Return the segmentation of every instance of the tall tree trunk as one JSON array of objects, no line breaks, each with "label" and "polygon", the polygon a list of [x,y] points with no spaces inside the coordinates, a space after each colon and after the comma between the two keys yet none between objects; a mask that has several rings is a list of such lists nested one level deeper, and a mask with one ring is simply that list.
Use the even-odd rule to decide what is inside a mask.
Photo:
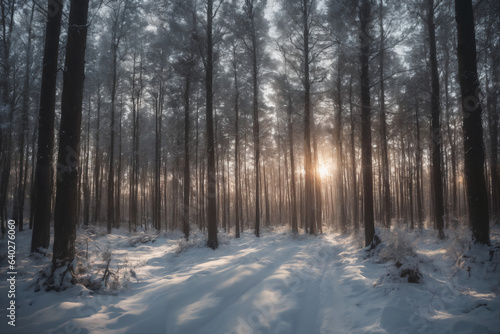
[{"label": "tall tree trunk", "polygon": [[[246,220],[247,226],[249,229],[250,217],[250,209],[252,205],[250,195],[250,188],[249,175],[247,165],[247,159],[246,148],[245,151],[244,157],[243,166],[245,166],[245,171],[244,175],[245,179],[245,206]],[[248,147],[247,133],[245,131],[245,148]]]},{"label": "tall tree trunk", "polygon": [[340,214],[338,218],[339,220],[341,232],[343,234],[347,233],[347,224],[345,202],[344,193],[343,170],[344,170],[343,166],[342,135],[342,90],[341,57],[341,52],[339,52],[337,67],[336,94],[336,101],[338,109],[335,115],[335,120],[334,133],[336,152],[335,158],[337,167],[336,172],[337,195]]},{"label": "tall tree trunk", "polygon": [[213,69],[214,65],[213,56],[213,20],[214,16],[213,11],[213,0],[207,0],[207,20],[206,31],[207,35],[206,48],[206,62],[205,66],[206,74],[206,109],[207,155],[207,200],[208,204],[207,209],[207,223],[208,233],[207,246],[213,249],[218,248],[217,229],[216,185],[215,150],[213,107]]},{"label": "tall tree trunk", "polygon": [[205,167],[205,162],[202,160],[200,164],[200,197],[199,195],[200,203],[200,212],[201,210],[200,217],[200,230],[205,231],[206,227],[206,201],[205,188],[206,190],[205,181],[206,174],[205,170],[206,166]]},{"label": "tall tree trunk", "polygon": [[[321,181],[321,176],[318,170],[319,164],[319,155],[318,151],[316,138],[314,136],[313,140],[314,156],[315,185],[314,183],[315,193],[316,226],[319,233],[322,234],[323,215],[322,190],[321,185],[322,179]],[[342,182],[341,195],[343,200],[344,197],[343,194],[344,183]],[[343,182],[342,173],[341,171],[340,176]]]},{"label": "tall tree trunk", "polygon": [[[445,172],[445,188],[444,186],[446,201],[445,210],[445,214],[447,218],[446,227],[448,226],[451,216],[455,214],[456,197],[455,189],[456,191],[456,182],[454,170],[454,154],[455,154],[453,145],[451,123],[451,118],[449,88],[449,62],[450,58],[449,54],[449,50],[446,49],[444,57],[444,70],[443,77],[444,75],[445,105],[445,109],[444,113],[446,118],[445,125],[446,123],[446,137],[450,153],[451,167],[449,169],[448,160],[447,147],[445,150],[444,158],[446,163],[444,168]],[[448,175],[451,168],[451,181]],[[443,134],[443,139],[445,138]]]},{"label": "tall tree trunk", "polygon": [[380,40],[379,58],[380,62],[380,70],[379,74],[380,78],[380,111],[379,115],[381,142],[382,176],[383,202],[383,219],[386,229],[391,227],[392,209],[390,189],[389,178],[389,165],[387,143],[387,131],[385,105],[385,93],[384,72],[385,50],[385,36],[383,20],[384,17],[383,12],[384,11],[383,0],[380,0],[379,8],[380,18],[379,16],[380,32],[381,35]]},{"label": "tall tree trunk", "polygon": [[[299,205],[300,209],[300,223],[301,223],[300,227],[304,229],[305,233],[307,233],[307,227],[305,224],[305,217],[306,213],[305,206],[305,194],[304,187],[305,189],[304,182],[304,177],[303,173],[300,173],[299,190],[300,197],[299,201],[300,201]],[[299,166],[301,166],[300,161],[299,159]]]},{"label": "tall tree trunk", "polygon": [[29,229],[32,230],[34,222],[35,192],[35,182],[36,160],[36,139],[38,135],[38,126],[35,125],[32,132],[30,149],[31,151],[31,156],[30,160],[32,167],[30,173],[30,181],[31,179],[30,188],[30,208]]},{"label": "tall tree trunk", "polygon": [[[490,138],[490,160],[491,196],[491,216],[495,221],[499,219],[500,211],[500,169],[498,165],[498,150],[499,128],[499,112],[497,103],[499,92],[498,93],[499,85],[500,47],[497,42],[496,48],[489,54],[491,61],[492,82],[490,85],[486,82],[487,96],[487,102],[488,122]],[[497,27],[500,28],[500,20],[496,19],[498,23]],[[493,37],[488,36],[488,40]],[[490,35],[492,29],[489,29]]]},{"label": "tall tree trunk", "polygon": [[161,178],[161,143],[162,121],[162,116],[164,100],[164,92],[163,83],[160,81],[159,87],[156,99],[155,116],[155,146],[154,179],[152,190],[153,192],[153,225],[156,230],[161,230],[161,186],[160,182]]},{"label": "tall tree trunk", "polygon": [[352,174],[351,176],[352,180],[352,191],[353,195],[352,200],[353,201],[352,208],[352,217],[355,231],[359,230],[359,215],[358,194],[356,169],[356,162],[355,139],[355,130],[353,110],[354,109],[352,89],[352,77],[351,77],[349,89],[350,127],[351,160]]},{"label": "tall tree trunk", "polygon": [[56,88],[58,64],[59,40],[63,7],[63,0],[56,2],[48,0],[47,22],[46,26],[41,89],[40,100],[38,124],[38,140],[37,159],[35,175],[34,198],[34,212],[33,229],[31,245],[31,252],[37,251],[41,248],[48,249],[50,242],[50,225],[52,208],[51,203],[53,191],[53,168],[54,134],[54,126],[56,95]]},{"label": "tall tree trunk", "polygon": [[270,212],[270,205],[268,181],[268,177],[264,166],[263,173],[264,188],[265,208],[266,212],[265,217],[265,226],[268,227],[270,226],[270,221],[271,217]]},{"label": "tall tree trunk", "polygon": [[[280,227],[282,225],[282,221],[283,199],[283,190],[281,166],[281,159],[282,145],[280,127],[278,121],[278,127],[277,131],[278,135],[277,141],[278,145],[278,223]],[[286,161],[286,156],[285,159]]]},{"label": "tall tree trunk", "polygon": [[199,163],[199,100],[197,97],[196,118],[196,128],[195,151],[195,159],[196,181],[195,179],[196,187],[196,223],[201,231],[202,230],[201,219],[203,215],[203,211],[200,203],[201,195],[203,188],[203,186],[200,181],[202,179],[201,174],[201,167],[202,163]]},{"label": "tall tree trunk", "polygon": [[85,155],[83,165],[84,170],[83,179],[83,220],[84,226],[88,226],[90,219],[90,183],[89,176],[90,138],[90,131],[91,109],[90,96],[89,98],[87,126],[86,137],[85,151]]},{"label": "tall tree trunk", "polygon": [[296,183],[295,174],[294,144],[293,135],[293,129],[292,114],[293,108],[291,92],[288,92],[287,118],[288,139],[290,155],[290,180],[291,202],[291,218],[292,232],[294,235],[298,234],[297,213]]},{"label": "tall tree trunk", "polygon": [[413,158],[410,151],[411,147],[410,141],[408,141],[408,147],[407,147],[409,155],[409,164],[408,169],[409,173],[408,178],[408,182],[409,202],[409,210],[410,228],[414,230],[414,203],[413,182]]},{"label": "tall tree trunk", "polygon": [[110,144],[109,159],[108,178],[107,201],[107,233],[111,233],[111,229],[115,226],[115,209],[114,211],[115,204],[114,200],[115,194],[115,178],[114,174],[115,166],[114,156],[115,136],[115,102],[116,98],[117,76],[117,58],[118,46],[113,39],[112,48],[112,72],[111,95],[110,118]]},{"label": "tall tree trunk", "polygon": [[190,120],[189,116],[190,108],[190,85],[191,69],[189,68],[187,74],[184,95],[184,166],[183,199],[183,229],[184,235],[187,241],[189,238],[189,224],[190,186],[191,185],[190,178],[190,149],[189,145],[190,127]]},{"label": "tall tree trunk", "polygon": [[449,217],[455,219],[457,212],[457,175],[456,168],[457,164],[456,159],[456,147],[452,133],[453,132],[452,125],[452,112],[449,101],[450,97],[449,90],[449,75],[450,77],[449,63],[450,59],[449,50],[446,49],[445,61],[444,82],[446,102],[445,103],[446,113],[447,133],[447,137],[450,147],[451,171],[452,175],[451,184],[451,215],[454,217]]},{"label": "tall tree trunk", "polygon": [[235,238],[240,238],[240,180],[239,145],[240,138],[239,131],[239,96],[240,96],[238,80],[237,62],[236,55],[236,48],[237,47],[233,46],[232,53],[232,61],[234,81],[234,90],[235,94],[234,98],[235,126],[235,142],[234,146],[235,162],[234,166],[235,184],[235,200],[234,204],[235,218]]},{"label": "tall tree trunk", "polygon": [[469,220],[475,242],[486,244],[490,244],[489,229],[489,218],[487,194],[484,170],[484,162],[485,156],[483,138],[482,115],[482,109],[479,99],[479,82],[477,72],[477,63],[475,33],[472,4],[472,0],[455,0],[455,11],[458,35],[458,64],[463,114],[464,146],[464,166],[467,189],[467,200],[469,208]]},{"label": "tall tree trunk", "polygon": [[[218,124],[217,111],[214,107],[214,113],[215,129],[214,127],[215,135],[215,144],[216,142],[215,148],[216,178],[218,180],[220,180],[220,168],[219,169],[220,158],[222,154],[220,153],[221,149],[221,145],[217,138],[221,138],[220,130],[218,128]],[[220,182],[216,182],[216,196],[217,196],[216,200],[217,226],[220,226],[221,208],[221,201]],[[223,182],[225,180],[221,180]]]},{"label": "tall tree trunk", "polygon": [[[0,106],[4,106],[8,112],[8,120],[0,118],[0,122],[8,126],[0,126],[0,155],[1,159],[0,164],[0,223],[3,235],[6,231],[7,213],[7,199],[11,169],[12,142],[12,138],[14,122],[14,109],[17,98],[16,98],[15,89],[11,84],[11,41],[15,17],[16,1],[1,1],[1,18],[2,36],[1,40],[2,48],[2,59],[0,60],[3,71],[3,78],[0,77],[0,86],[2,89],[2,93],[0,102]],[[4,134],[4,128],[7,130]]]},{"label": "tall tree trunk", "polygon": [[304,139],[305,173],[305,205],[306,211],[305,218],[306,228],[308,228],[310,234],[316,234],[315,204],[314,183],[314,168],[312,159],[311,144],[311,131],[314,126],[314,119],[312,115],[311,100],[310,58],[310,53],[311,47],[309,43],[310,33],[309,19],[310,15],[309,11],[310,7],[306,0],[302,0],[303,39],[304,75],[303,81],[304,89]]},{"label": "tall tree trunk", "polygon": [[442,139],[440,125],[440,103],[439,78],[437,58],[434,16],[434,0],[427,0],[427,23],[429,42],[429,52],[431,71],[431,112],[432,126],[432,154],[431,158],[432,164],[432,172],[434,195],[433,208],[435,223],[438,230],[438,237],[443,240],[444,236],[444,214],[443,191],[443,180],[441,166],[441,145]]},{"label": "tall tree trunk", "polygon": [[95,132],[95,155],[94,178],[95,206],[94,211],[94,215],[93,219],[94,223],[100,221],[101,210],[101,160],[102,158],[100,148],[100,133],[101,111],[101,94],[100,89],[101,84],[99,83],[97,86],[97,107],[96,105],[97,113],[97,124]]},{"label": "tall tree trunk", "polygon": [[374,222],[373,199],[372,151],[371,142],[371,114],[370,93],[369,70],[370,42],[371,38],[370,33],[371,9],[369,0],[362,0],[359,15],[361,27],[360,40],[361,38],[361,51],[360,55],[361,61],[361,81],[362,137],[362,161],[363,183],[364,222],[365,230],[365,246],[375,246],[378,242],[378,238],[375,234]]},{"label": "tall tree trunk", "polygon": [[400,183],[400,192],[401,200],[400,198],[401,206],[401,213],[402,213],[401,217],[403,221],[406,221],[408,212],[406,191],[407,186],[405,180],[406,182],[406,166],[407,162],[405,140],[405,135],[406,131],[403,130],[404,124],[401,124],[400,128],[401,148],[400,147],[401,155],[400,178],[399,185]]},{"label": "tall tree trunk", "polygon": [[61,122],[59,134],[58,166],[65,169],[58,170],[56,200],[54,214],[54,230],[53,263],[54,268],[65,265],[70,265],[75,255],[75,247],[77,216],[77,209],[78,196],[77,191],[80,142],[83,92],[85,73],[85,54],[87,34],[87,21],[89,0],[72,0],[69,17],[67,46],[63,80],[64,80],[61,107]]},{"label": "tall tree trunk", "polygon": [[18,224],[19,231],[24,231],[24,211],[25,197],[26,183],[28,152],[28,148],[26,144],[26,140],[28,135],[28,127],[30,102],[29,97],[31,85],[31,75],[32,37],[32,25],[35,8],[34,2],[31,6],[31,11],[27,33],[28,35],[28,39],[26,44],[25,67],[25,74],[23,86],[22,101],[22,113],[21,128],[18,135],[19,165],[19,178],[15,195],[13,214],[13,218]]},{"label": "tall tree trunk", "polygon": [[421,171],[422,166],[421,147],[420,131],[419,110],[418,100],[416,97],[415,101],[416,125],[416,181],[417,213],[417,224],[419,229],[423,229],[423,216],[422,183],[422,175]]},{"label": "tall tree trunk", "polygon": [[134,54],[133,59],[132,76],[131,83],[132,89],[131,93],[132,107],[132,142],[131,171],[129,184],[130,191],[129,206],[129,231],[136,229],[138,218],[138,196],[139,188],[138,190],[139,178],[139,102],[139,92],[136,92],[136,54]]},{"label": "tall tree trunk", "polygon": [[231,192],[230,171],[230,154],[228,154],[230,153],[226,154],[226,159],[224,163],[227,165],[226,171],[227,171],[226,177],[227,183],[227,185],[225,189],[226,197],[224,208],[228,223],[227,226],[227,233],[230,234],[231,228],[231,212],[230,197]]},{"label": "tall tree trunk", "polygon": [[400,157],[399,176],[399,201],[400,207],[399,212],[399,218],[402,222],[405,220],[406,213],[405,200],[405,190],[406,186],[404,182],[405,178],[405,169],[406,159],[405,148],[404,144],[405,140],[402,122],[399,127],[400,147],[399,151],[401,152]]},{"label": "tall tree trunk", "polygon": [[119,117],[118,141],[117,169],[116,183],[115,192],[115,207],[114,205],[115,212],[115,216],[114,227],[119,229],[121,218],[121,189],[122,167],[122,129],[123,99],[121,94],[120,103],[120,112],[118,116]]},{"label": "tall tree trunk", "polygon": [[258,79],[259,71],[258,73],[259,66],[258,62],[257,41],[255,22],[254,0],[245,0],[245,12],[250,24],[250,45],[247,45],[248,51],[250,52],[252,65],[252,84],[253,132],[254,154],[255,186],[255,233],[256,237],[260,237],[260,217],[261,213],[260,200],[261,193],[260,184],[260,137],[259,114],[259,90]]}]

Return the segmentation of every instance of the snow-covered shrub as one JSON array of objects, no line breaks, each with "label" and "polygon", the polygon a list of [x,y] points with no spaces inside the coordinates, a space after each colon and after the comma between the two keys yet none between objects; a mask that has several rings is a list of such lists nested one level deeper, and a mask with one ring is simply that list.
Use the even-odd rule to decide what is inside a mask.
[{"label": "snow-covered shrub", "polygon": [[196,231],[192,231],[189,237],[189,240],[187,240],[183,237],[179,239],[175,253],[178,254],[190,248],[198,248],[205,247],[207,238],[204,232],[203,232],[199,230],[194,230]]},{"label": "snow-covered shrub", "polygon": [[399,262],[395,262],[395,266],[400,268],[399,269],[400,277],[405,278],[403,277],[407,277],[409,283],[419,283],[420,279],[423,277],[420,271],[418,266],[418,262],[416,257],[407,257],[403,263]]},{"label": "snow-covered shrub", "polygon": [[409,233],[399,229],[394,229],[383,234],[382,239],[382,243],[377,247],[378,251],[376,254],[380,262],[392,262],[392,266],[389,270],[388,276],[394,278],[398,277],[403,278],[407,278],[408,283],[418,283],[422,277],[418,264],[418,259],[413,242],[410,239]]},{"label": "snow-covered shrub", "polygon": [[395,229],[383,234],[382,239],[382,244],[380,245],[380,249],[378,253],[378,257],[384,262],[392,261],[397,262],[403,260],[408,257],[415,257],[416,255],[413,243],[410,239],[409,235],[405,232],[399,229]]},{"label": "snow-covered shrub", "polygon": [[489,285],[494,289],[500,285],[500,250],[499,245],[490,246],[470,243],[469,247],[459,256],[456,263],[457,267],[457,274],[463,278],[467,279],[474,278],[476,282],[478,280]]},{"label": "snow-covered shrub", "polygon": [[129,240],[127,242],[127,246],[130,247],[135,247],[138,243],[143,244],[151,242],[151,243],[155,242],[158,236],[158,232],[152,232],[146,231],[148,232],[142,232],[137,235],[135,235],[131,236]]},{"label": "snow-covered shrub", "polygon": [[472,237],[472,233],[467,225],[462,225],[454,231],[449,233],[451,241],[447,254],[449,258],[455,261],[456,268],[453,277],[465,280],[480,281],[494,289],[500,285],[500,247],[498,233],[500,229],[492,225],[490,237],[492,245],[488,246],[474,243]]},{"label": "snow-covered shrub", "polygon": [[39,271],[37,277],[34,290],[36,292],[40,291],[42,287],[47,291],[55,290],[56,291],[62,291],[72,286],[75,281],[71,271],[72,264],[59,267],[52,271],[52,265],[45,266],[45,269]]},{"label": "snow-covered shrub", "polygon": [[83,235],[87,236],[88,237],[101,237],[107,235],[107,230],[104,226],[100,225],[89,225],[83,228]]},{"label": "snow-covered shrub", "polygon": [[113,253],[109,248],[101,252],[98,248],[94,253],[87,257],[77,256],[75,268],[75,279],[76,283],[80,284],[93,291],[103,291],[112,292],[121,290],[127,288],[131,277],[138,279],[137,278],[135,272],[128,265],[128,259],[126,259],[121,263],[117,262],[117,260],[113,258]]},{"label": "snow-covered shrub", "polygon": [[233,233],[229,234],[225,233],[220,233],[218,236],[218,241],[219,247],[223,245],[229,245],[230,241],[230,240],[234,239],[234,235]]},{"label": "snow-covered shrub", "polygon": [[266,233],[285,234],[289,234],[291,233],[289,225],[273,225],[266,227],[262,227],[262,233]]},{"label": "snow-covered shrub", "polygon": [[460,225],[454,231],[448,230],[448,234],[451,240],[450,248],[449,246],[448,251],[448,256],[453,260],[457,261],[460,256],[468,249],[472,241],[472,235],[469,227],[465,225]]}]

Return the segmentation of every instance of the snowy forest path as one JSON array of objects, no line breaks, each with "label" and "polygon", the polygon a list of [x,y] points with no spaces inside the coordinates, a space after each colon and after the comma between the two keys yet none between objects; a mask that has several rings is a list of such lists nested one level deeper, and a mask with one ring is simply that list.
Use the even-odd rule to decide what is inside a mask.
[{"label": "snowy forest path", "polygon": [[[339,258],[340,248],[334,246],[328,243],[328,241],[321,239],[316,247],[312,244],[312,249],[307,251],[311,257],[307,260],[306,269],[301,272],[294,272],[293,274],[304,279],[305,290],[299,303],[302,305],[302,309],[298,312],[296,321],[293,327],[293,333],[316,333],[320,334],[333,333],[339,334],[344,333],[349,333],[344,324],[343,315],[344,311],[342,307],[345,303],[343,296],[337,286],[339,275],[336,268],[341,265]],[[317,274],[311,269],[310,265],[318,269]],[[310,274],[308,277],[306,273]]]},{"label": "snowy forest path", "polygon": [[[296,239],[284,235],[277,239],[275,234],[274,239],[266,236],[256,239],[252,237],[238,240],[231,265],[220,272],[215,271],[210,277],[197,288],[201,291],[211,291],[200,299],[180,308],[176,325],[173,319],[171,328],[167,323],[167,332],[180,333],[345,333],[341,306],[344,302],[336,286],[337,271],[340,248],[322,237],[300,236]],[[197,309],[199,318],[193,319],[184,325],[178,321],[186,316],[186,311]],[[174,298],[175,303],[186,304],[186,300],[180,301]],[[212,303],[203,302],[207,297]],[[187,271],[195,269],[196,265]]]},{"label": "snowy forest path", "polygon": [[255,333],[345,333],[343,322],[342,306],[344,301],[339,290],[335,285],[338,278],[337,270],[340,248],[321,236],[316,237],[303,235],[294,238],[288,234],[273,234],[259,238],[249,234],[239,239],[232,239],[229,246],[223,246],[215,252],[202,248],[186,249],[177,255],[167,254],[167,263],[162,263],[156,258],[148,263],[156,266],[149,269],[149,273],[155,271],[156,280],[151,276],[151,283],[137,289],[144,291],[133,296],[136,300],[133,304],[147,304],[152,301],[154,306],[163,299],[166,308],[148,307],[135,317],[130,298],[117,304],[116,308],[122,310],[121,314],[105,327],[112,329],[123,327],[125,322],[132,322],[125,333],[133,333],[148,325],[165,328],[165,333],[236,333],[240,334]]}]

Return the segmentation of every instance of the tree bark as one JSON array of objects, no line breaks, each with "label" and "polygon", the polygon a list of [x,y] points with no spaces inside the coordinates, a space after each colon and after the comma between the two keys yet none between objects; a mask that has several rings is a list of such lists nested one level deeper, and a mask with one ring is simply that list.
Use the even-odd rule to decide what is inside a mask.
[{"label": "tree bark", "polygon": [[371,38],[370,33],[371,9],[369,0],[362,0],[359,15],[361,27],[360,35],[361,45],[360,53],[361,63],[361,75],[362,133],[362,161],[363,183],[363,197],[365,236],[365,246],[370,246],[374,247],[378,242],[378,238],[375,234],[374,222],[373,199],[372,151],[371,142],[371,114],[370,93],[369,70],[370,42]]},{"label": "tree bark", "polygon": [[417,208],[416,206],[417,214],[417,225],[419,229],[423,229],[423,211],[422,188],[422,167],[421,146],[420,131],[419,110],[418,99],[415,99],[416,127],[416,186]]},{"label": "tree bark", "polygon": [[[314,185],[315,195],[315,206],[316,214],[315,216],[316,220],[315,224],[318,232],[322,235],[323,215],[323,208],[322,193],[321,182],[322,184],[321,176],[319,172],[319,155],[318,151],[316,138],[314,136],[313,140],[314,156],[314,161],[315,181]],[[342,182],[341,192],[342,199],[344,199],[343,193],[344,183]],[[343,180],[342,172],[340,172],[340,178]]]},{"label": "tree bark", "polygon": [[111,229],[115,226],[115,214],[114,205],[115,207],[114,198],[115,193],[114,186],[115,182],[114,169],[115,169],[114,164],[115,123],[115,101],[116,97],[117,75],[117,58],[118,46],[113,40],[112,47],[112,79],[111,97],[110,116],[110,143],[109,160],[107,197],[107,234],[111,233]]},{"label": "tree bark", "polygon": [[[490,68],[492,73],[491,84],[486,83],[487,95],[487,103],[488,123],[490,138],[490,158],[491,198],[491,218],[496,221],[498,220],[500,213],[500,169],[498,165],[498,149],[499,127],[499,115],[498,106],[496,102],[498,98],[499,78],[500,54],[500,46],[497,41],[496,47],[488,54],[491,62]],[[489,28],[487,37],[488,41],[492,39],[491,35],[494,28]],[[497,19],[497,28],[500,28],[500,20]]]},{"label": "tree bark", "polygon": [[357,171],[356,164],[355,137],[355,130],[353,110],[354,108],[352,96],[352,76],[351,79],[349,89],[350,116],[350,124],[351,154],[351,158],[352,176],[351,174],[352,182],[352,191],[353,195],[352,200],[353,201],[352,208],[352,218],[354,226],[354,230],[357,231],[359,230],[359,216],[358,193],[357,176],[356,169]]},{"label": "tree bark", "polygon": [[53,191],[53,168],[54,134],[54,126],[56,95],[56,89],[58,62],[59,44],[63,6],[63,0],[57,1],[48,0],[47,22],[46,26],[41,89],[38,126],[38,140],[37,159],[35,175],[33,234],[32,232],[31,252],[37,251],[41,248],[48,249],[50,242],[50,226],[52,206],[51,202]]},{"label": "tree bark", "polygon": [[238,80],[238,76],[236,54],[236,48],[233,44],[232,57],[233,55],[232,61],[234,81],[234,90],[235,94],[234,98],[235,126],[235,146],[234,150],[235,158],[234,172],[235,176],[235,200],[234,204],[235,218],[235,238],[240,238],[240,182],[240,178],[239,171],[240,173],[239,156],[239,143],[240,139],[239,132],[239,98],[240,94]]},{"label": "tree bark", "polygon": [[100,88],[101,84],[99,83],[97,86],[97,107],[96,105],[97,113],[97,124],[95,134],[95,155],[94,178],[94,184],[95,200],[94,215],[93,219],[94,223],[98,222],[100,220],[101,208],[101,162],[102,158],[100,148],[100,133],[101,111],[101,95]]},{"label": "tree bark", "polygon": [[161,230],[161,186],[160,182],[161,178],[161,142],[162,122],[162,118],[164,98],[164,91],[163,84],[161,80],[159,85],[156,99],[155,116],[155,150],[154,179],[153,190],[154,193],[153,198],[153,225],[156,230]]},{"label": "tree bark", "polygon": [[334,133],[336,152],[335,158],[336,160],[336,177],[338,205],[340,213],[339,220],[341,232],[343,234],[347,233],[347,221],[345,204],[343,174],[343,160],[342,137],[342,92],[341,57],[341,52],[339,51],[336,86],[336,99],[338,111],[335,115],[335,122]]},{"label": "tree bark", "polygon": [[[1,15],[2,37],[1,41],[2,45],[2,53],[1,66],[3,70],[3,78],[0,77],[0,87],[2,87],[2,94],[0,104],[3,104],[8,112],[8,120],[0,119],[0,122],[5,122],[6,126],[0,126],[0,152],[1,156],[0,167],[0,222],[3,235],[6,232],[8,188],[11,172],[12,139],[14,119],[14,110],[16,98],[15,89],[12,89],[11,81],[11,41],[14,24],[16,8],[16,1],[7,2],[1,1]],[[4,134],[4,128],[7,130]]]},{"label": "tree bark", "polygon": [[75,247],[77,216],[77,208],[78,196],[77,192],[78,174],[77,168],[79,161],[83,90],[85,77],[85,54],[87,34],[87,21],[89,0],[72,0],[69,17],[68,36],[65,64],[63,78],[64,82],[63,87],[61,107],[61,122],[59,134],[58,167],[56,199],[54,215],[54,227],[53,268],[65,265],[70,265],[75,255]]},{"label": "tree bark", "polygon": [[213,106],[213,68],[214,64],[213,57],[213,20],[214,16],[213,11],[213,0],[207,0],[207,19],[206,32],[207,36],[206,47],[206,62],[205,66],[206,74],[206,115],[207,149],[207,203],[207,223],[208,235],[207,246],[213,249],[218,248],[217,229],[216,185],[215,152]]},{"label": "tree bark", "polygon": [[19,176],[16,188],[13,212],[13,218],[16,222],[20,231],[24,231],[24,210],[26,187],[28,164],[28,148],[26,142],[28,134],[29,122],[29,117],[28,115],[30,106],[29,99],[31,84],[32,30],[32,26],[35,8],[34,2],[31,6],[31,11],[27,33],[28,35],[28,39],[26,44],[25,67],[25,73],[22,96],[22,114],[21,127],[18,134],[19,168]]},{"label": "tree bark", "polygon": [[386,229],[391,227],[392,209],[390,189],[389,178],[389,165],[387,143],[387,131],[385,105],[385,94],[384,71],[385,49],[385,40],[383,20],[383,0],[380,0],[379,10],[380,14],[379,22],[380,26],[380,34],[381,34],[379,54],[380,66],[380,70],[379,74],[380,78],[380,109],[379,118],[381,132],[380,134],[381,138],[382,172],[383,208],[383,219]]},{"label": "tree bark", "polygon": [[298,234],[297,213],[297,204],[295,170],[294,147],[293,133],[293,129],[292,114],[293,108],[291,92],[288,92],[287,120],[288,136],[289,147],[290,155],[290,180],[291,202],[291,216],[292,232],[294,235]]},{"label": "tree bark", "polygon": [[469,208],[469,221],[475,242],[485,244],[490,244],[489,229],[489,220],[488,203],[484,169],[485,152],[483,138],[482,115],[482,109],[479,99],[479,82],[477,72],[477,62],[475,32],[472,4],[472,0],[455,0],[455,11],[458,35],[458,65],[463,117],[464,143],[464,167],[467,190],[467,201]]},{"label": "tree bark", "polygon": [[90,146],[90,138],[91,102],[89,96],[88,114],[86,136],[85,151],[85,155],[83,165],[84,171],[82,179],[83,179],[83,220],[84,226],[88,226],[90,221],[90,187],[91,187],[89,178]]},{"label": "tree bark", "polygon": [[184,94],[184,172],[183,195],[183,232],[187,241],[189,238],[189,225],[190,203],[190,184],[191,186],[190,177],[190,144],[189,146],[190,138],[189,140],[190,132],[190,119],[189,115],[190,111],[190,85],[191,69],[189,68],[187,73]]},{"label": "tree bark", "polygon": [[314,126],[314,120],[312,115],[311,100],[310,60],[310,51],[311,47],[309,43],[310,31],[309,20],[310,14],[309,10],[311,7],[306,0],[302,0],[303,40],[304,74],[303,82],[304,90],[304,131],[305,187],[305,208],[306,206],[305,221],[306,227],[309,231],[310,234],[316,234],[315,204],[314,181],[314,171],[311,148],[311,131]]},{"label": "tree bark", "polygon": [[121,220],[121,190],[122,168],[122,127],[123,105],[123,100],[121,96],[120,111],[118,118],[119,118],[118,125],[119,126],[118,133],[118,144],[117,167],[116,179],[115,196],[115,203],[114,207],[115,211],[115,216],[114,227],[119,229]]},{"label": "tree bark", "polygon": [[434,0],[427,0],[427,23],[429,42],[429,52],[431,71],[431,100],[432,138],[432,154],[431,158],[432,164],[432,178],[434,193],[433,212],[439,239],[444,239],[444,219],[443,180],[441,166],[441,144],[442,140],[440,124],[440,103],[439,78],[437,58],[434,16]]}]

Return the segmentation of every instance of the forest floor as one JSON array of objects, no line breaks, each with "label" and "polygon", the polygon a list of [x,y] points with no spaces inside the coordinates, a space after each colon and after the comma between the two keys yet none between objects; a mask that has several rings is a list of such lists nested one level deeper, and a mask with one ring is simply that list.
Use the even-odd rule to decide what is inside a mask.
[{"label": "forest floor", "polygon": [[[245,231],[240,240],[221,232],[217,251],[204,247],[205,234],[197,231],[187,243],[180,233],[127,232],[117,229],[109,236],[101,228],[79,229],[77,238],[79,283],[61,291],[46,291],[37,281],[48,268],[51,254],[29,256],[31,231],[16,232],[16,327],[9,326],[6,315],[8,287],[7,277],[6,238],[0,240],[0,296],[1,304],[0,333],[178,333],[239,334],[260,333],[496,333],[500,333],[500,252],[493,247],[470,245],[469,234],[463,229],[447,231],[447,238],[442,241],[437,240],[435,231],[379,231],[383,242],[375,251],[362,250],[363,233],[346,236],[330,233],[318,236],[300,235],[294,238],[285,228],[263,229],[261,238],[255,238],[252,231]],[[500,245],[500,227],[492,228],[492,244]],[[409,276],[420,281],[416,284],[407,282]],[[34,292],[37,284],[42,290]]]}]

